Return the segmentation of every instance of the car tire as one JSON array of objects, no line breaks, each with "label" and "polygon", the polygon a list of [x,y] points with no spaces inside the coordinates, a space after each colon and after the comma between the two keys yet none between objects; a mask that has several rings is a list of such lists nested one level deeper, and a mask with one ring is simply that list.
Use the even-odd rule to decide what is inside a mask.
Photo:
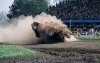
[{"label": "car tire", "polygon": [[37,25],[33,25],[32,28],[33,30],[37,30]]},{"label": "car tire", "polygon": [[50,31],[49,29],[47,33],[49,36],[53,36],[54,34],[54,30],[52,29]]}]

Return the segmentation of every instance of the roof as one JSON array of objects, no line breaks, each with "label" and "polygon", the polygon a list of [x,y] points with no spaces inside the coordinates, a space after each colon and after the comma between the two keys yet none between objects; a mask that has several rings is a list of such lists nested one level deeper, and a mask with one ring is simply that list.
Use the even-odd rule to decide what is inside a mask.
[{"label": "roof", "polygon": [[92,23],[90,22],[94,23],[98,23],[99,22],[100,24],[100,20],[61,20],[65,23],[71,23],[69,22],[76,23]]}]

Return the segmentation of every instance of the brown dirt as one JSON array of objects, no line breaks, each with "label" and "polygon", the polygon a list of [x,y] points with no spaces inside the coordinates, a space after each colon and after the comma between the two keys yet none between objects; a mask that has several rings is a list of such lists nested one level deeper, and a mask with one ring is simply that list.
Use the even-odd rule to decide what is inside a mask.
[{"label": "brown dirt", "polygon": [[25,58],[9,59],[1,60],[0,63],[100,63],[100,41],[80,41],[78,42],[69,42],[61,43],[49,44],[45,44],[29,45],[20,45],[22,46],[32,50],[34,50],[34,49],[39,51],[43,53],[44,54],[40,54],[42,55],[35,57]]}]

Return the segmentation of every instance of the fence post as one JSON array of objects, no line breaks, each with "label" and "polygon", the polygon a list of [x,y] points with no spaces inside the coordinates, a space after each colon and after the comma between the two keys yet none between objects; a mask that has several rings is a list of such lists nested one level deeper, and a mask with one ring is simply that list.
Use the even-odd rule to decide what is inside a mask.
[{"label": "fence post", "polygon": [[86,38],[87,36],[87,31],[86,33]]}]

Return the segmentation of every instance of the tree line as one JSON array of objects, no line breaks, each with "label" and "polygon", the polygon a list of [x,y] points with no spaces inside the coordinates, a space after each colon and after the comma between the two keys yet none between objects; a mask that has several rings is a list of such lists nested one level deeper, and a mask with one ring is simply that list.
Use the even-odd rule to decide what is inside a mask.
[{"label": "tree line", "polygon": [[15,18],[21,15],[27,16],[32,15],[33,17],[38,14],[45,11],[47,8],[48,10],[49,4],[49,0],[14,0],[13,4],[9,7],[10,9],[9,14],[8,12],[7,17],[10,19]]}]

